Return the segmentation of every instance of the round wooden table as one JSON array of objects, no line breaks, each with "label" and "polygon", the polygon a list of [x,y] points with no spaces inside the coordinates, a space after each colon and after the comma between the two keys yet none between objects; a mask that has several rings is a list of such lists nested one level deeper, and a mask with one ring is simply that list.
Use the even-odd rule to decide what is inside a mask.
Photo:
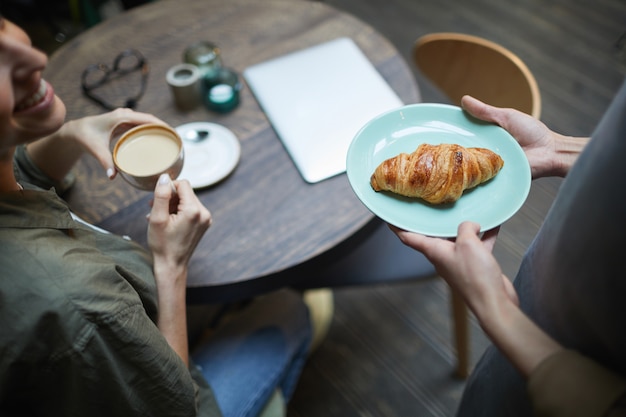
[{"label": "round wooden table", "polygon": [[[197,193],[212,214],[215,222],[200,243],[191,261],[188,283],[191,300],[211,301],[243,297],[289,284],[288,271],[328,252],[363,230],[375,218],[354,195],[344,174],[311,185],[303,180],[249,89],[244,84],[240,106],[233,112],[223,115],[212,113],[202,106],[187,112],[177,110],[165,78],[169,68],[181,62],[183,52],[188,45],[201,40],[212,41],[220,46],[224,64],[240,73],[248,66],[291,52],[340,37],[351,37],[405,103],[419,102],[419,94],[413,75],[398,51],[374,29],[355,18],[322,3],[296,0],[267,0],[256,2],[245,0],[161,0],[137,8],[106,21],[78,36],[54,53],[44,74],[68,108],[68,119],[101,113],[103,109],[81,94],[80,74],[89,65],[101,62],[110,63],[123,49],[134,48],[144,55],[150,67],[147,89],[135,110],[154,114],[173,126],[189,122],[207,121],[224,125],[236,134],[241,144],[241,159],[235,171],[220,183]],[[151,193],[133,189],[120,178],[109,181],[102,169],[91,157],[85,156],[76,167],[77,183],[66,197],[72,209],[87,220],[144,244]],[[220,288],[229,288],[228,295],[220,292]],[[137,80],[127,88],[138,88]]]}]

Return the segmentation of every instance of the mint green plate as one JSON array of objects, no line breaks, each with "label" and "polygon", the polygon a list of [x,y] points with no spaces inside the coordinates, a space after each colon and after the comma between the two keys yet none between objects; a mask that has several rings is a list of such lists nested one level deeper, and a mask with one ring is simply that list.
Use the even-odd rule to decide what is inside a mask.
[{"label": "mint green plate", "polygon": [[[351,186],[358,197],[372,213],[389,223],[406,230],[437,237],[456,237],[459,223],[469,221],[480,223],[482,232],[502,224],[518,211],[526,199],[530,189],[531,179],[530,166],[524,153],[517,141],[507,132],[498,126],[485,123],[473,118],[456,106],[437,104],[413,104],[384,113],[367,123],[355,136],[348,150],[347,159],[347,175]],[[453,143],[466,147],[480,147],[491,149],[503,158],[504,166],[495,178],[470,190],[466,190],[458,202],[442,205],[431,205],[420,199],[408,198],[387,192],[375,192],[370,185],[370,178],[375,169],[381,162],[398,154],[412,152],[422,143],[436,144]]]}]

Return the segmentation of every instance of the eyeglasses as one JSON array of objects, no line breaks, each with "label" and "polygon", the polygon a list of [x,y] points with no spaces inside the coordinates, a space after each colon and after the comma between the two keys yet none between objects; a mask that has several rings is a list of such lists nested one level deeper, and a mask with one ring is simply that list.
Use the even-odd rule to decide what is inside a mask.
[{"label": "eyeglasses", "polygon": [[[111,68],[107,65],[102,63],[91,65],[83,71],[81,79],[81,85],[83,93],[92,100],[107,110],[113,110],[119,107],[126,107],[134,109],[144,93],[146,88],[149,71],[149,67],[146,60],[139,51],[133,49],[129,49],[120,53],[115,59]],[[139,91],[135,95],[125,98],[122,105],[116,105],[106,100],[103,96],[96,93],[95,91],[107,84],[122,77],[138,71],[139,71],[141,76]]]}]

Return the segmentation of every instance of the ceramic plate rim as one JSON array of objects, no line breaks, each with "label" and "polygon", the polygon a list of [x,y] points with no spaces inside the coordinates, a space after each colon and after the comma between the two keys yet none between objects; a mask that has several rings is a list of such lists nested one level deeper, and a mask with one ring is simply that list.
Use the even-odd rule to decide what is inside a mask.
[{"label": "ceramic plate rim", "polygon": [[[199,144],[195,145],[184,138],[184,131],[191,129],[205,129],[209,131],[219,131],[221,135],[217,138],[210,137],[205,140],[206,146],[210,146],[211,139],[216,140],[222,140],[233,152],[232,157],[224,162],[224,166],[220,167],[219,172],[213,176],[206,178],[186,178],[191,184],[194,189],[201,189],[209,187],[221,181],[233,172],[239,162],[241,155],[241,146],[239,141],[235,134],[229,129],[223,125],[211,122],[189,122],[180,125],[174,128],[180,135],[187,153],[191,146],[204,146]],[[182,174],[185,173],[185,166],[179,178],[183,178]]]},{"label": "ceramic plate rim", "polygon": [[[435,103],[419,103],[404,106],[381,114],[364,125],[354,137],[348,149],[346,164],[349,183],[359,200],[375,215],[385,221],[402,229],[435,237],[455,237],[460,223],[465,220],[479,222],[482,231],[489,230],[505,222],[521,208],[530,191],[531,175],[529,163],[520,145],[507,131],[496,125],[480,121],[472,117],[457,106]],[[464,146],[477,146],[492,149],[501,155],[505,162],[504,167],[494,179],[467,192],[453,205],[436,206],[430,205],[419,199],[409,199],[387,193],[375,193],[368,182],[371,174],[380,162],[401,152],[411,152],[421,143],[458,143]]]}]

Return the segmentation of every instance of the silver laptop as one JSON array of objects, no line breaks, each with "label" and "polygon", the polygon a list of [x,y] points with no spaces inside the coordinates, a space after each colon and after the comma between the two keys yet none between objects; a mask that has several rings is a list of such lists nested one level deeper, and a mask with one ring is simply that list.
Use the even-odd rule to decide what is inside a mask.
[{"label": "silver laptop", "polygon": [[402,106],[402,102],[354,42],[348,38],[341,38],[285,55],[251,66],[244,70],[243,76],[304,179],[310,183],[315,183],[336,175],[345,172],[347,150],[355,134],[371,119],[384,112]]}]

